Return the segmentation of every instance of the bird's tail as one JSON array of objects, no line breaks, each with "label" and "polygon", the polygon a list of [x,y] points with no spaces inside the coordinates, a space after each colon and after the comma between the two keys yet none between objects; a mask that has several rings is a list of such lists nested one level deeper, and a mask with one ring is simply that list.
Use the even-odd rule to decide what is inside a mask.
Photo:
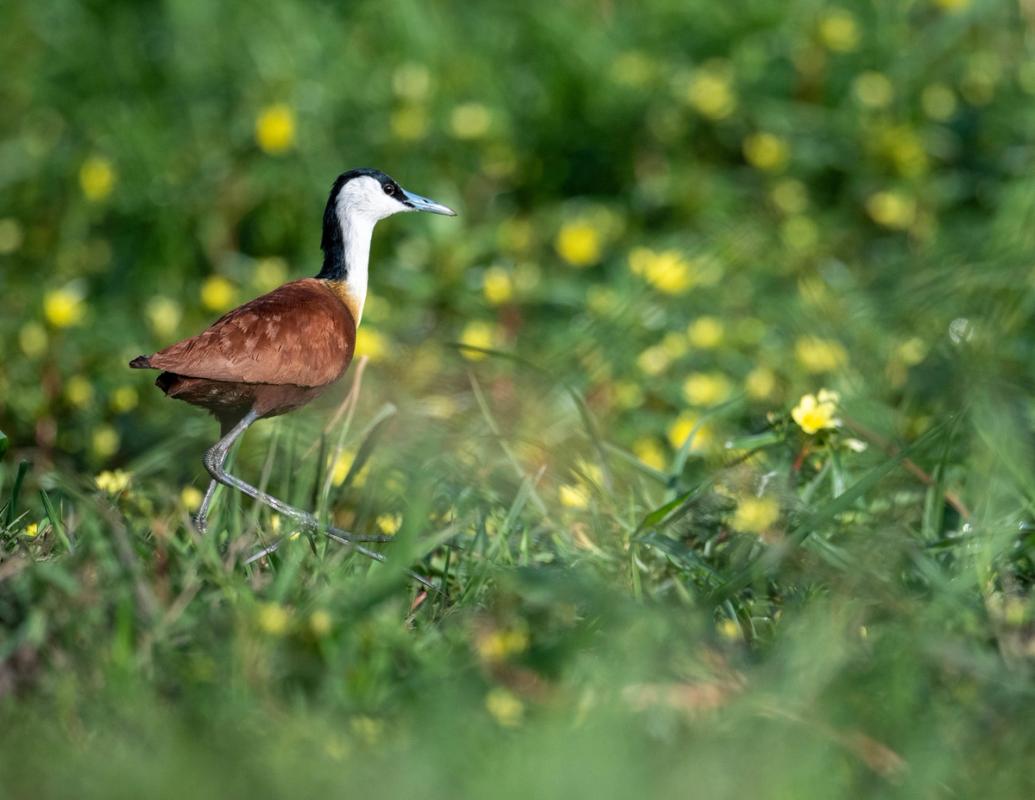
[{"label": "bird's tail", "polygon": [[129,362],[129,367],[136,369],[152,368],[149,356],[140,355]]}]

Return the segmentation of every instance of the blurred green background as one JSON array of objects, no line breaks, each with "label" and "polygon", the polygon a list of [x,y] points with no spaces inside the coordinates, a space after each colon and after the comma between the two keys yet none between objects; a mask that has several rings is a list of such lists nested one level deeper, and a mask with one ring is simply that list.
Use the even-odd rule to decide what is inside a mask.
[{"label": "blurred green background", "polygon": [[[13,796],[148,794],[267,795],[368,790],[392,796],[729,796],[1030,796],[1033,618],[1035,198],[1035,5],[1025,0],[526,2],[144,2],[16,0],[0,7],[0,452],[0,779]],[[259,565],[241,563],[259,545],[291,531],[278,517],[223,494],[213,536],[198,538],[188,523],[207,480],[199,458],[218,431],[200,411],[166,399],[126,362],[196,332],[234,305],[318,269],[321,212],[335,175],[365,165],[460,211],[457,220],[397,218],[378,226],[354,376],[309,410],[255,427],[236,458],[240,473],[350,529],[396,535],[377,568],[316,536],[296,537]],[[441,596],[420,596],[401,572],[411,562],[445,588]]]}]

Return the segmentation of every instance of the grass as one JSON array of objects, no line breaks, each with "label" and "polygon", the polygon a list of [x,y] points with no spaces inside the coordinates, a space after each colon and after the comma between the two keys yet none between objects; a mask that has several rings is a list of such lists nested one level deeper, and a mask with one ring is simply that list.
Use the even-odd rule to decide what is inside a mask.
[{"label": "grass", "polygon": [[[261,16],[243,2],[162,5],[43,0],[0,7],[3,116],[0,125],[0,473],[0,794],[81,797],[378,793],[384,796],[1031,797],[1035,548],[1031,97],[1035,90],[1030,10],[990,0],[914,0],[892,4],[766,0],[720,7],[708,1],[488,3],[327,4],[278,0]],[[200,412],[166,399],[125,362],[197,331],[231,306],[317,269],[320,212],[334,174],[370,164],[460,211],[457,220],[397,218],[379,225],[357,359],[343,383],[310,409],[250,429],[232,460],[238,475],[348,531],[390,535],[381,565],[224,490],[205,537],[189,521],[208,479],[200,461],[217,430]],[[441,590],[426,594],[406,570],[428,576]],[[279,540],[277,552],[248,564],[250,556]]]}]

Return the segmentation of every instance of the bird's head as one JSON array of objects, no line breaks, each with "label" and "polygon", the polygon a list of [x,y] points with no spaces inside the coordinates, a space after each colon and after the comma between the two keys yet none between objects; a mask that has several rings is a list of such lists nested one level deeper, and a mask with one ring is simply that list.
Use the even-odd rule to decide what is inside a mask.
[{"label": "bird's head", "polygon": [[340,175],[332,188],[325,213],[325,225],[335,222],[340,225],[349,222],[372,225],[378,221],[398,213],[416,211],[455,216],[455,212],[446,206],[404,189],[392,178],[379,170],[363,168],[351,170]]}]

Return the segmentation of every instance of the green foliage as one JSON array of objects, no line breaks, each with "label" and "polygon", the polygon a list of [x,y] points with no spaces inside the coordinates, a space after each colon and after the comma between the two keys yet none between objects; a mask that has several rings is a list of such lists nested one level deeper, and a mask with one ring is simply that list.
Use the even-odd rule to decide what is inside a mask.
[{"label": "green foliage", "polygon": [[[12,794],[111,796],[113,786],[149,795],[287,794],[373,790],[386,796],[1029,796],[1035,557],[1032,174],[1035,73],[1031,4],[980,0],[824,3],[819,0],[467,3],[140,3],[43,0],[0,7],[0,140],[0,428],[0,707],[0,775]],[[217,431],[199,412],[163,398],[127,361],[199,330],[225,309],[318,268],[321,209],[335,174],[361,164],[385,169],[407,187],[458,208],[457,220],[397,218],[378,227],[357,363],[341,387],[313,409],[255,426],[235,457],[235,472],[351,531],[395,535],[379,565],[221,489],[208,537],[195,534],[189,517],[208,481],[199,458]],[[411,566],[443,588],[426,596],[405,576]],[[276,541],[280,549],[251,565],[248,555]]]}]

